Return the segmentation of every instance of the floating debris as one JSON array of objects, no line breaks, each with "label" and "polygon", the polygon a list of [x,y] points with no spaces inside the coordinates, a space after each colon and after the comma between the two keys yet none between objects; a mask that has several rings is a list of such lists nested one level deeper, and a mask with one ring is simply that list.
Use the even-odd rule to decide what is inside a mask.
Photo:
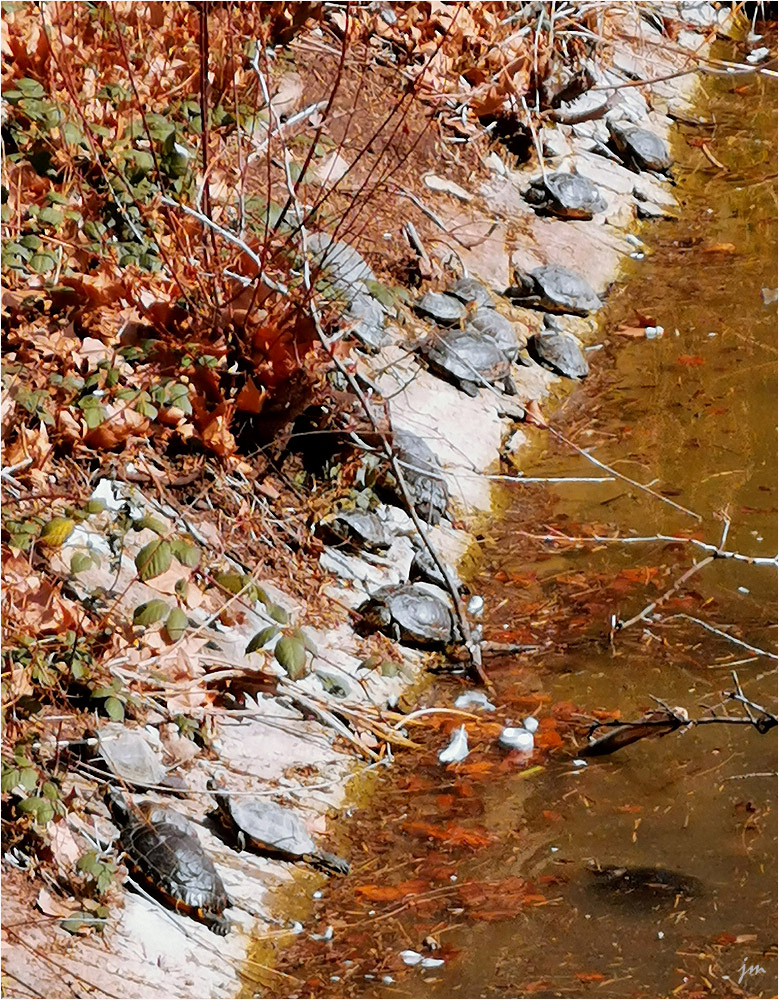
[{"label": "floating debris", "polygon": [[535,733],[538,729],[539,725],[538,721],[534,716],[530,716],[524,719],[523,726],[531,734]]},{"label": "floating debris", "polygon": [[417,952],[409,949],[400,952],[400,956],[405,965],[411,966],[415,966],[422,962],[423,956]]},{"label": "floating debris", "polygon": [[495,705],[491,703],[483,692],[479,691],[467,691],[457,697],[454,703],[454,707],[461,710],[472,708],[480,708],[491,711],[495,711]]},{"label": "floating debris", "polygon": [[432,968],[437,968],[443,966],[445,963],[443,959],[438,959],[430,957],[422,958],[421,967],[427,969]]},{"label": "floating debris", "polygon": [[520,727],[515,728],[511,727],[505,727],[498,738],[501,745],[510,749],[515,749],[525,752],[529,752],[533,750],[534,744],[533,734],[525,729]]},{"label": "floating debris", "polygon": [[466,727],[462,725],[452,733],[449,744],[438,755],[438,759],[440,763],[462,762],[468,756],[469,752]]}]

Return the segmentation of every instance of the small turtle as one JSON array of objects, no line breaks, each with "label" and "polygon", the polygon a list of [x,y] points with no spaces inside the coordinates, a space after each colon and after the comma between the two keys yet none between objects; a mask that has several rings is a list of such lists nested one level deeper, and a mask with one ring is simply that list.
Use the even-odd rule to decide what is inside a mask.
[{"label": "small turtle", "polygon": [[562,376],[574,379],[583,378],[589,373],[589,365],[577,340],[570,334],[562,330],[557,320],[551,317],[544,317],[544,325],[541,330],[528,340],[528,352],[535,361]]},{"label": "small turtle", "polygon": [[576,173],[558,172],[534,180],[525,193],[525,198],[539,209],[562,218],[571,219],[591,219],[595,214],[606,210],[607,205],[596,186],[587,178]]},{"label": "small turtle", "polygon": [[423,315],[431,318],[440,324],[449,326],[459,324],[466,315],[466,306],[457,297],[445,293],[433,292],[428,292],[417,301],[415,307],[416,311]]},{"label": "small turtle", "polygon": [[627,122],[608,120],[607,124],[612,146],[628,167],[636,171],[647,170],[663,173],[668,171],[672,165],[672,160],[666,143],[658,136],[650,131]]},{"label": "small turtle", "polygon": [[331,873],[345,875],[349,873],[350,867],[346,861],[330,853],[319,851],[300,817],[288,809],[264,797],[239,795],[233,796],[210,780],[207,787],[213,792],[217,803],[220,817],[225,827],[234,834],[241,850],[248,848],[261,853],[296,861],[303,861],[317,868]]},{"label": "small turtle", "polygon": [[600,308],[601,301],[586,281],[573,271],[558,265],[546,265],[525,273],[519,269],[515,269],[514,274],[515,283],[506,290],[507,297],[518,300],[526,306],[551,312],[585,315]]},{"label": "small turtle", "polygon": [[324,528],[330,531],[342,540],[351,542],[359,547],[373,551],[379,551],[386,550],[392,544],[393,534],[377,513],[351,510],[340,512],[322,523]]},{"label": "small turtle", "polygon": [[478,334],[493,340],[508,362],[516,361],[520,346],[515,325],[505,317],[492,308],[478,307],[470,318],[465,328],[466,333],[474,331]]},{"label": "small turtle", "polygon": [[374,593],[370,599],[358,609],[365,625],[376,628],[398,639],[422,646],[444,646],[456,640],[457,631],[452,614],[445,600],[435,594],[434,589],[417,584],[383,587]]},{"label": "small turtle", "polygon": [[455,297],[465,304],[475,302],[477,307],[491,307],[493,304],[492,296],[488,289],[480,282],[474,278],[462,277],[455,282],[447,291],[447,295]]},{"label": "small turtle", "polygon": [[[417,513],[431,525],[437,524],[446,513],[448,504],[448,489],[443,476],[443,470],[437,458],[423,439],[409,431],[397,430],[393,436],[393,447],[398,464],[401,468],[406,485]],[[384,477],[384,485],[391,488],[403,499],[403,492],[395,481],[394,476],[391,472]]]},{"label": "small turtle", "polygon": [[510,364],[494,340],[474,330],[443,331],[425,341],[419,348],[434,372],[454,384],[468,395],[475,397],[485,384],[503,383],[504,390],[512,394],[516,392],[511,381]]},{"label": "small turtle", "polygon": [[165,904],[207,925],[214,933],[224,936],[229,932],[230,922],[222,913],[230,903],[225,887],[213,863],[202,847],[193,826],[185,816],[170,808],[146,801],[131,810],[121,793],[111,787],[106,793],[105,798],[113,819],[120,828],[120,845],[134,874]]}]

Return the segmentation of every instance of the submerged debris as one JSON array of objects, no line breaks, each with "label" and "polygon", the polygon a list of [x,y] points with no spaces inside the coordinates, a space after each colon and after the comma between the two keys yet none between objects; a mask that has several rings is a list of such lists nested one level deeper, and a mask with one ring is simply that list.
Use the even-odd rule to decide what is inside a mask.
[{"label": "submerged debris", "polygon": [[469,751],[467,739],[467,732],[464,724],[454,731],[451,736],[450,741],[446,748],[440,751],[438,755],[438,759],[440,763],[458,763],[467,758]]}]

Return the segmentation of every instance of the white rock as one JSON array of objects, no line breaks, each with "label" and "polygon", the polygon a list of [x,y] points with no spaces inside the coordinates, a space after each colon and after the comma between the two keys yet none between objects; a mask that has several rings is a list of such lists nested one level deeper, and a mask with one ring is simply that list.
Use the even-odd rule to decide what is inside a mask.
[{"label": "white rock", "polygon": [[530,716],[524,719],[523,726],[528,732],[532,734],[536,732],[539,726],[538,720],[534,717]]},{"label": "white rock", "polygon": [[436,968],[440,967],[445,964],[443,959],[438,959],[430,957],[426,957],[422,959],[421,966],[423,968]]},{"label": "white rock", "polygon": [[469,752],[466,727],[463,725],[453,732],[449,743],[447,747],[438,753],[438,759],[440,763],[460,762],[468,757]]},{"label": "white rock", "polygon": [[467,609],[469,613],[475,616],[479,616],[482,612],[484,608],[484,600],[480,595],[475,595],[468,601]]},{"label": "white rock", "polygon": [[405,950],[399,953],[402,960],[407,966],[417,966],[422,960],[422,955],[410,949],[409,950]]}]

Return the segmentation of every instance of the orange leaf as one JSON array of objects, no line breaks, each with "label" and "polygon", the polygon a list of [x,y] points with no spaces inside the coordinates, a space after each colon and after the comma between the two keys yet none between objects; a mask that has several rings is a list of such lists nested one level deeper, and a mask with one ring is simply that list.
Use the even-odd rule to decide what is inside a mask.
[{"label": "orange leaf", "polygon": [[552,810],[543,810],[543,817],[551,822],[557,822],[562,821],[563,818],[562,815]]},{"label": "orange leaf", "polygon": [[576,978],[582,982],[605,982],[606,976],[600,973],[594,972],[580,972],[576,974]]},{"label": "orange leaf", "polygon": [[699,366],[704,364],[704,360],[701,356],[683,355],[678,357],[677,362],[679,364],[691,367],[694,366]]},{"label": "orange leaf", "polygon": [[462,828],[452,824],[442,827],[420,821],[404,822],[403,827],[407,832],[424,836],[455,846],[484,847],[495,841],[496,837],[486,831],[470,830]]},{"label": "orange leaf", "polygon": [[395,886],[383,886],[372,884],[355,887],[355,894],[372,902],[386,902],[399,900],[408,895],[416,895],[423,892],[429,888],[429,883],[422,879],[404,881]]},{"label": "orange leaf", "polygon": [[236,398],[235,403],[237,409],[242,412],[247,412],[257,414],[261,411],[267,397],[267,390],[263,387],[258,388],[250,377],[241,390]]},{"label": "orange leaf", "polygon": [[635,813],[640,813],[643,811],[643,807],[639,805],[624,805],[616,807],[616,811],[622,813],[626,813],[630,814]]},{"label": "orange leaf", "polygon": [[737,252],[737,248],[733,243],[727,242],[718,242],[702,248],[705,253],[726,253],[731,254]]},{"label": "orange leaf", "polygon": [[624,336],[639,338],[644,338],[646,335],[645,328],[636,326],[622,326],[615,330],[614,333]]},{"label": "orange leaf", "polygon": [[536,400],[530,400],[525,405],[525,422],[541,428],[547,428],[548,424]]}]

